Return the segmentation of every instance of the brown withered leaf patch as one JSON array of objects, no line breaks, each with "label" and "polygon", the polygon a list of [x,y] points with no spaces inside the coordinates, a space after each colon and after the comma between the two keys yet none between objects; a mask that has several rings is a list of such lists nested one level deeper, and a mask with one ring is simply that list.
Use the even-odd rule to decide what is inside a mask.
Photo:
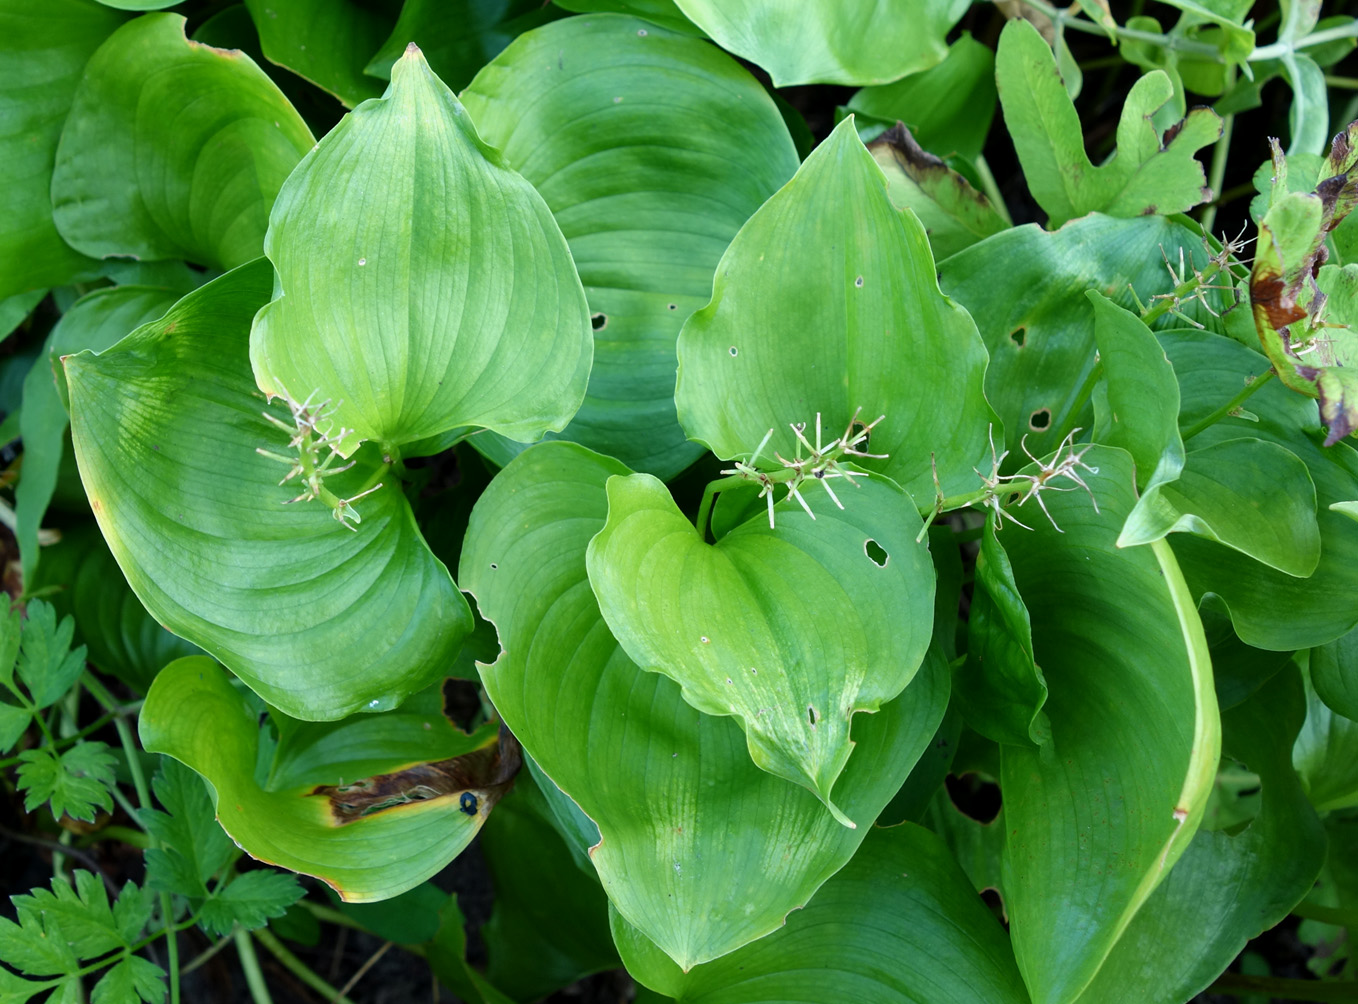
[{"label": "brown withered leaf patch", "polygon": [[522,748],[512,733],[502,725],[496,740],[485,747],[454,758],[414,765],[395,772],[375,776],[344,785],[318,785],[309,795],[327,797],[335,824],[347,824],[377,813],[413,803],[458,795],[459,809],[471,817],[489,810],[511,789],[522,764]]}]

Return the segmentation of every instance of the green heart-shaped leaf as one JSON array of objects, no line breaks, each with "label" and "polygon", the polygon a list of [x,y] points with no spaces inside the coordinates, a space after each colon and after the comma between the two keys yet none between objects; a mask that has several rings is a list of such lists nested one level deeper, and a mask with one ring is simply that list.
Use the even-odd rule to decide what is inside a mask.
[{"label": "green heart-shaped leaf", "polygon": [[[464,788],[403,802],[344,823],[338,819],[325,792],[316,793],[316,785],[360,781],[364,775],[351,773],[355,762],[332,761],[313,755],[306,757],[306,765],[277,786],[261,787],[254,775],[261,735],[257,714],[211,658],[196,656],[175,661],[159,673],[138,719],[140,736],[145,749],[170,755],[202,774],[211,785],[219,822],[236,843],[257,859],[322,879],[350,902],[386,899],[412,888],[436,873],[473,840],[498,796],[494,789],[479,787],[474,779]],[[466,737],[443,722],[436,733],[428,733],[428,759],[472,753],[495,743],[494,725]],[[369,733],[384,716],[368,717],[330,727],[334,751],[346,748],[344,733],[352,726]],[[409,726],[404,715],[375,727],[398,741]],[[386,770],[408,766],[409,761],[387,753]],[[381,761],[364,762],[364,770]]]},{"label": "green heart-shaped leaf", "polygon": [[[1196,452],[1244,437],[1261,440],[1292,453],[1305,465],[1316,494],[1315,516],[1320,538],[1320,559],[1311,575],[1301,579],[1267,566],[1241,552],[1195,535],[1175,534],[1169,538],[1194,595],[1216,593],[1228,609],[1237,634],[1249,645],[1280,651],[1308,648],[1337,639],[1358,624],[1358,612],[1351,598],[1358,593],[1358,523],[1328,506],[1358,496],[1358,454],[1344,442],[1325,448],[1314,403],[1274,381],[1258,390],[1249,401],[1249,417],[1225,417],[1190,440]],[[1266,357],[1227,338],[1200,332],[1180,331],[1162,335],[1162,341],[1179,377],[1182,403],[1179,422],[1188,427],[1214,412],[1269,368]],[[1253,550],[1281,531],[1273,527],[1267,535],[1248,542]],[[1276,470],[1293,484],[1299,484],[1286,465]],[[1306,558],[1304,550],[1287,559],[1294,562]],[[1303,497],[1291,511],[1300,512],[1305,488],[1297,488]],[[1246,497],[1253,499],[1257,486]]]},{"label": "green heart-shaped leaf", "polygon": [[314,143],[310,130],[271,80],[242,52],[215,49],[186,39],[182,15],[150,14],[123,25],[92,57],[77,92],[58,147],[51,194],[57,227],[68,244],[93,257],[130,256],[146,260],[181,258],[229,270],[261,255],[271,205],[285,179]]},{"label": "green heart-shaped leaf", "polygon": [[[645,20],[606,15],[566,19],[524,35],[484,69],[460,97],[482,136],[539,189],[568,240],[594,316],[595,360],[584,405],[561,435],[667,481],[698,457],[703,447],[688,441],[674,411],[675,343],[685,318],[709,299],[718,260],[742,225],[798,169],[797,153],[779,111],[760,84],[732,59],[706,42],[669,32]],[[480,435],[473,442],[502,464],[523,447],[502,440],[492,446]],[[677,79],[684,80],[684,102],[672,100]]]},{"label": "green heart-shaped leaf", "polygon": [[609,479],[607,523],[589,545],[586,567],[604,619],[630,658],[644,669],[661,672],[681,686],[685,700],[705,714],[736,717],[744,729],[753,761],[762,769],[814,791],[841,823],[855,825],[833,802],[830,794],[853,749],[849,729],[855,712],[874,712],[899,694],[914,676],[929,645],[933,619],[934,571],[925,546],[915,541],[921,525],[913,502],[895,486],[876,478],[846,489],[843,511],[818,492],[811,495],[809,513],[785,499],[777,508],[776,528],[761,513],[710,546],[677,507],[663,484],[649,475]]},{"label": "green heart-shaped leaf", "polygon": [[87,60],[127,16],[89,0],[53,0],[36,5],[26,0],[0,1],[0,38],[4,38],[5,95],[0,107],[0,163],[5,164],[5,183],[0,186],[0,253],[6,265],[0,277],[0,301],[25,290],[49,287],[93,276],[98,265],[63,241],[53,223],[51,193],[53,160],[61,131]]},{"label": "green heart-shaped leaf", "polygon": [[1174,482],[1152,485],[1137,503],[1118,539],[1123,547],[1163,538],[1167,533],[1186,531],[1230,547],[1288,575],[1304,578],[1314,573],[1321,556],[1321,537],[1316,517],[1315,486],[1305,464],[1293,452],[1275,443],[1249,438],[1218,441],[1188,454],[1185,468]]},{"label": "green heart-shaped leaf", "polygon": [[[745,735],[735,721],[699,713],[682,699],[679,686],[659,673],[645,673],[627,658],[602,619],[586,573],[586,545],[606,524],[608,478],[630,473],[619,464],[570,443],[546,443],[524,452],[498,475],[474,508],[459,575],[499,631],[505,653],[481,674],[495,706],[541,768],[587,814],[601,837],[590,856],[618,912],[684,968],[718,957],[779,928],[789,910],[801,905],[852,856],[869,827],[851,830],[837,823],[812,792],[759,769],[751,762]],[[855,723],[856,748],[836,786],[836,802],[851,819],[873,820],[895,793],[937,730],[944,713],[948,683],[946,663],[931,650],[915,682],[903,695]]]},{"label": "green heart-shaped leaf", "polygon": [[39,562],[38,532],[58,483],[68,423],[65,380],[58,361],[60,356],[84,350],[103,351],[139,325],[159,317],[177,300],[179,294],[164,288],[128,285],[95,290],[72,305],[53,328],[38,359],[24,380],[23,408],[20,417],[20,431],[24,444],[24,463],[15,501],[16,519],[15,533],[20,549],[24,582],[32,584]]},{"label": "green heart-shaped leaf", "polygon": [[1031,618],[1034,655],[1051,690],[1045,708],[1052,739],[1040,749],[1004,746],[1000,781],[1005,801],[1004,886],[1015,952],[1034,1004],[1056,1004],[1074,999],[1094,976],[1122,932],[1191,839],[1206,806],[1220,753],[1220,725],[1207,646],[1194,604],[1168,546],[1162,541],[1140,548],[1118,549],[1115,536],[1135,501],[1133,460],[1122,450],[1094,446],[1081,454],[1090,469],[1079,472],[1092,491],[1047,492],[1043,498],[1053,522],[1034,519],[1032,532],[1011,525],[1002,535],[1017,585]]},{"label": "green heart-shaped leaf", "polygon": [[976,467],[989,457],[987,433],[995,418],[981,390],[987,358],[969,315],[939,292],[926,232],[911,213],[898,212],[887,196],[884,177],[847,119],[808,158],[795,177],[745,224],[723,257],[714,284],[712,302],[689,318],[680,337],[676,402],[683,427],[724,459],[751,456],[771,428],[770,450],[791,457],[796,443],[789,424],[815,422],[821,415],[826,429],[842,430],[860,413],[865,422],[886,415],[872,433],[869,452],[890,457],[865,464],[888,475],[918,499],[935,493],[933,458],[944,495],[977,489]]},{"label": "green heart-shaped leaf", "polygon": [[1028,999],[1004,931],[971,889],[967,878],[940,838],[922,827],[905,823],[888,828],[874,828],[850,863],[826,884],[807,907],[790,915],[784,928],[730,955],[683,972],[622,919],[613,915],[614,934],[630,975],[684,1004],[764,1004],[775,1001],[870,1001],[874,1004],[975,1004],[1027,1004]]},{"label": "green heart-shaped leaf", "polygon": [[883,84],[936,64],[947,54],[946,35],[968,6],[955,0],[894,0],[850,10],[834,0],[677,0],[677,6],[686,16],[724,48],[767,69],[777,88],[808,83],[832,83],[854,85]]},{"label": "green heart-shaped leaf", "polygon": [[[1032,224],[1003,231],[939,263],[940,287],[971,312],[989,354],[984,392],[1004,423],[1004,448],[1019,456],[1024,436],[1033,456],[1049,455],[1073,427],[1090,428],[1094,415],[1089,403],[1096,358],[1095,314],[1083,291],[1094,288],[1122,307],[1133,307],[1135,294],[1143,303],[1174,288],[1161,255],[1176,263],[1179,251],[1204,261],[1201,235],[1181,224],[1156,216],[1120,220],[1092,213],[1050,233]],[[1211,331],[1222,331],[1225,323],[1196,302],[1184,302],[1178,310]],[[1203,295],[1216,313],[1224,313],[1233,301],[1230,292],[1212,289]],[[1184,323],[1162,317],[1160,328]]]},{"label": "green heart-shaped leaf", "polygon": [[586,302],[564,238],[540,196],[480,139],[462,107],[413,46],[395,66],[387,96],[358,108],[329,133],[288,179],[274,207],[265,249],[278,271],[278,294],[256,319],[250,353],[259,385],[271,396],[332,401],[335,422],[349,431],[340,446],[347,456],[361,440],[374,440],[388,450],[466,426],[487,427],[515,439],[532,440],[566,425],[583,398],[591,362],[592,340]]},{"label": "green heart-shaped leaf", "polygon": [[356,468],[325,480],[325,488],[348,497],[380,483],[384,487],[355,504],[363,521],[351,530],[316,500],[284,506],[297,489],[278,485],[287,468],[257,452],[286,450],[287,436],[261,415],[264,403],[252,381],[247,356],[250,321],[271,290],[273,272],[262,258],[184,296],[162,319],[140,328],[97,357],[87,352],[66,358],[73,440],[84,484],[104,536],[138,597],[159,621],[219,658],[272,705],[297,718],[335,719],[365,708],[391,707],[440,676],[472,625],[468,604],[424,543],[398,484],[371,447],[358,456]]}]

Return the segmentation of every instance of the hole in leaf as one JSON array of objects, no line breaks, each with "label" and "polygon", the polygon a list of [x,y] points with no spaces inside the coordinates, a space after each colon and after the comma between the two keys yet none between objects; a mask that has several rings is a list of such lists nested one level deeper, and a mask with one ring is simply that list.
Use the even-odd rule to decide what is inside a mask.
[{"label": "hole in leaf", "polygon": [[980,897],[990,911],[1008,931],[1009,924],[1003,900],[998,890],[991,888],[985,888],[980,893]]},{"label": "hole in leaf", "polygon": [[454,678],[446,678],[442,686],[443,714],[464,732],[470,733],[482,708],[479,691],[476,682]]},{"label": "hole in leaf", "polygon": [[1018,348],[1024,347],[1026,336],[1026,328],[1020,327],[1010,333],[1009,337]]},{"label": "hole in leaf", "polygon": [[864,279],[861,275],[856,277],[855,282],[855,286],[858,288],[863,288],[864,284]]},{"label": "hole in leaf", "polygon": [[608,316],[601,312],[591,315],[591,323],[593,330],[597,331],[605,328],[608,323]]},{"label": "hole in leaf", "polygon": [[1030,430],[1041,431],[1049,428],[1051,421],[1051,411],[1047,408],[1043,408],[1035,411],[1031,414],[1029,421]]},{"label": "hole in leaf", "polygon": [[667,309],[671,311],[677,310],[678,305],[673,303],[667,304]]},{"label": "hole in leaf", "polygon": [[738,355],[738,348],[732,345],[729,349],[730,356],[735,357]]},{"label": "hole in leaf", "polygon": [[959,777],[951,774],[945,778],[945,784],[949,797],[959,811],[970,818],[982,823],[991,823],[998,815],[1002,805],[999,786],[975,773],[968,772]]},{"label": "hole in leaf", "polygon": [[883,548],[873,539],[868,539],[865,543],[864,548],[867,555],[874,563],[880,567],[886,567],[889,556],[887,551]]},{"label": "hole in leaf", "polygon": [[808,719],[811,726],[814,727],[818,721],[818,715],[814,706],[808,705]]},{"label": "hole in leaf", "polygon": [[493,562],[489,564],[489,566],[491,570],[497,570],[498,568],[498,564]]}]

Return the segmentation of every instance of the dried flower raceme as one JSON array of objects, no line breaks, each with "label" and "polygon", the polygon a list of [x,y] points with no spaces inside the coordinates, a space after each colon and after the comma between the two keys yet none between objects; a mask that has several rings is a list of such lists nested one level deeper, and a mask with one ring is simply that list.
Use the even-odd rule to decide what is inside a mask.
[{"label": "dried flower raceme", "polygon": [[[1022,450],[1038,468],[1037,473],[1022,473],[1002,477],[998,470],[1010,451],[997,454],[991,437],[992,469],[989,475],[978,474],[985,486],[980,503],[995,513],[997,530],[1002,528],[1005,515],[1018,526],[1032,530],[1001,506],[1001,496],[1019,494],[1014,508],[1023,506],[1028,500],[1034,498],[1057,532],[1064,532],[1051,515],[1041,497],[1043,491],[1072,491],[1079,488],[1088,493],[1095,512],[1099,512],[1097,501],[1092,491],[1080,474],[1081,470],[1097,475],[1098,468],[1087,465],[1083,458],[1093,444],[1083,444],[1078,450],[1073,439],[1081,430],[1075,427],[1063,439],[1049,461],[1039,461],[1026,447],[1026,435],[1021,441]],[[1073,482],[1070,486],[1052,484],[1060,477]]]},{"label": "dried flower raceme", "polygon": [[[786,458],[775,452],[774,457],[782,467],[766,472],[757,466],[760,455],[773,435],[774,429],[770,428],[748,461],[736,461],[733,468],[720,471],[725,475],[742,478],[762,485],[759,497],[767,500],[770,528],[775,526],[774,489],[781,484],[787,488],[787,496],[795,499],[813,520],[817,518],[801,493],[802,485],[811,480],[818,481],[838,508],[845,509],[828,482],[839,477],[856,486],[856,478],[869,476],[869,472],[848,469],[842,462],[849,457],[886,459],[887,454],[873,454],[859,448],[868,442],[872,431],[886,416],[881,416],[869,423],[860,422],[861,407],[855,411],[843,434],[827,443],[823,442],[821,413],[816,413],[814,446],[806,436],[806,423],[789,423],[796,440],[793,458]],[[808,455],[801,455],[804,447]]]},{"label": "dried flower raceme", "polygon": [[288,448],[298,451],[296,456],[287,456],[260,448],[255,451],[265,457],[286,464],[289,468],[280,485],[299,478],[306,489],[283,504],[319,499],[331,508],[335,519],[353,532],[361,519],[353,503],[381,488],[380,482],[348,498],[341,498],[324,486],[325,478],[348,470],[354,466],[353,461],[338,467],[332,465],[341,457],[336,445],[354,430],[336,426],[331,420],[335,410],[328,400],[313,404],[317,392],[313,392],[305,401],[298,402],[285,392],[281,396],[291,412],[292,425],[267,412],[262,413],[266,420],[289,435]]}]

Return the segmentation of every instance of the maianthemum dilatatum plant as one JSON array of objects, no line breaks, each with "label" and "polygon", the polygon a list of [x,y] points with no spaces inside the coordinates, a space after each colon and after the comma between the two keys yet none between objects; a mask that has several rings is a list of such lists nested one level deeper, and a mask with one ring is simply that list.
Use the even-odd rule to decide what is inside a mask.
[{"label": "maianthemum dilatatum plant", "polygon": [[[957,0],[584,0],[479,2],[0,0],[1,317],[17,334],[4,377],[12,498],[0,512],[16,540],[15,611],[0,623],[0,738],[26,811],[48,820],[56,874],[0,922],[0,1001],[157,1002],[191,995],[181,939],[234,942],[255,1004],[270,1000],[256,944],[325,999],[363,999],[322,979],[287,945],[323,920],[413,947],[459,1000],[535,1001],[594,972],[625,967],[639,1001],[975,1004],[1184,1003],[1208,987],[1315,1001],[1358,1000],[1347,939],[1358,927],[1358,540],[1358,122],[1341,66],[1358,36],[1351,10],[1315,0],[1054,4]],[[478,837],[496,890],[479,965],[469,965],[459,905],[429,881]],[[1314,980],[1227,971],[1251,939],[1295,914]],[[70,834],[74,822],[145,848],[145,877],[120,888]],[[1228,206],[1254,196],[1240,235],[1213,228]],[[996,793],[1003,807],[981,820],[967,787]]]}]

